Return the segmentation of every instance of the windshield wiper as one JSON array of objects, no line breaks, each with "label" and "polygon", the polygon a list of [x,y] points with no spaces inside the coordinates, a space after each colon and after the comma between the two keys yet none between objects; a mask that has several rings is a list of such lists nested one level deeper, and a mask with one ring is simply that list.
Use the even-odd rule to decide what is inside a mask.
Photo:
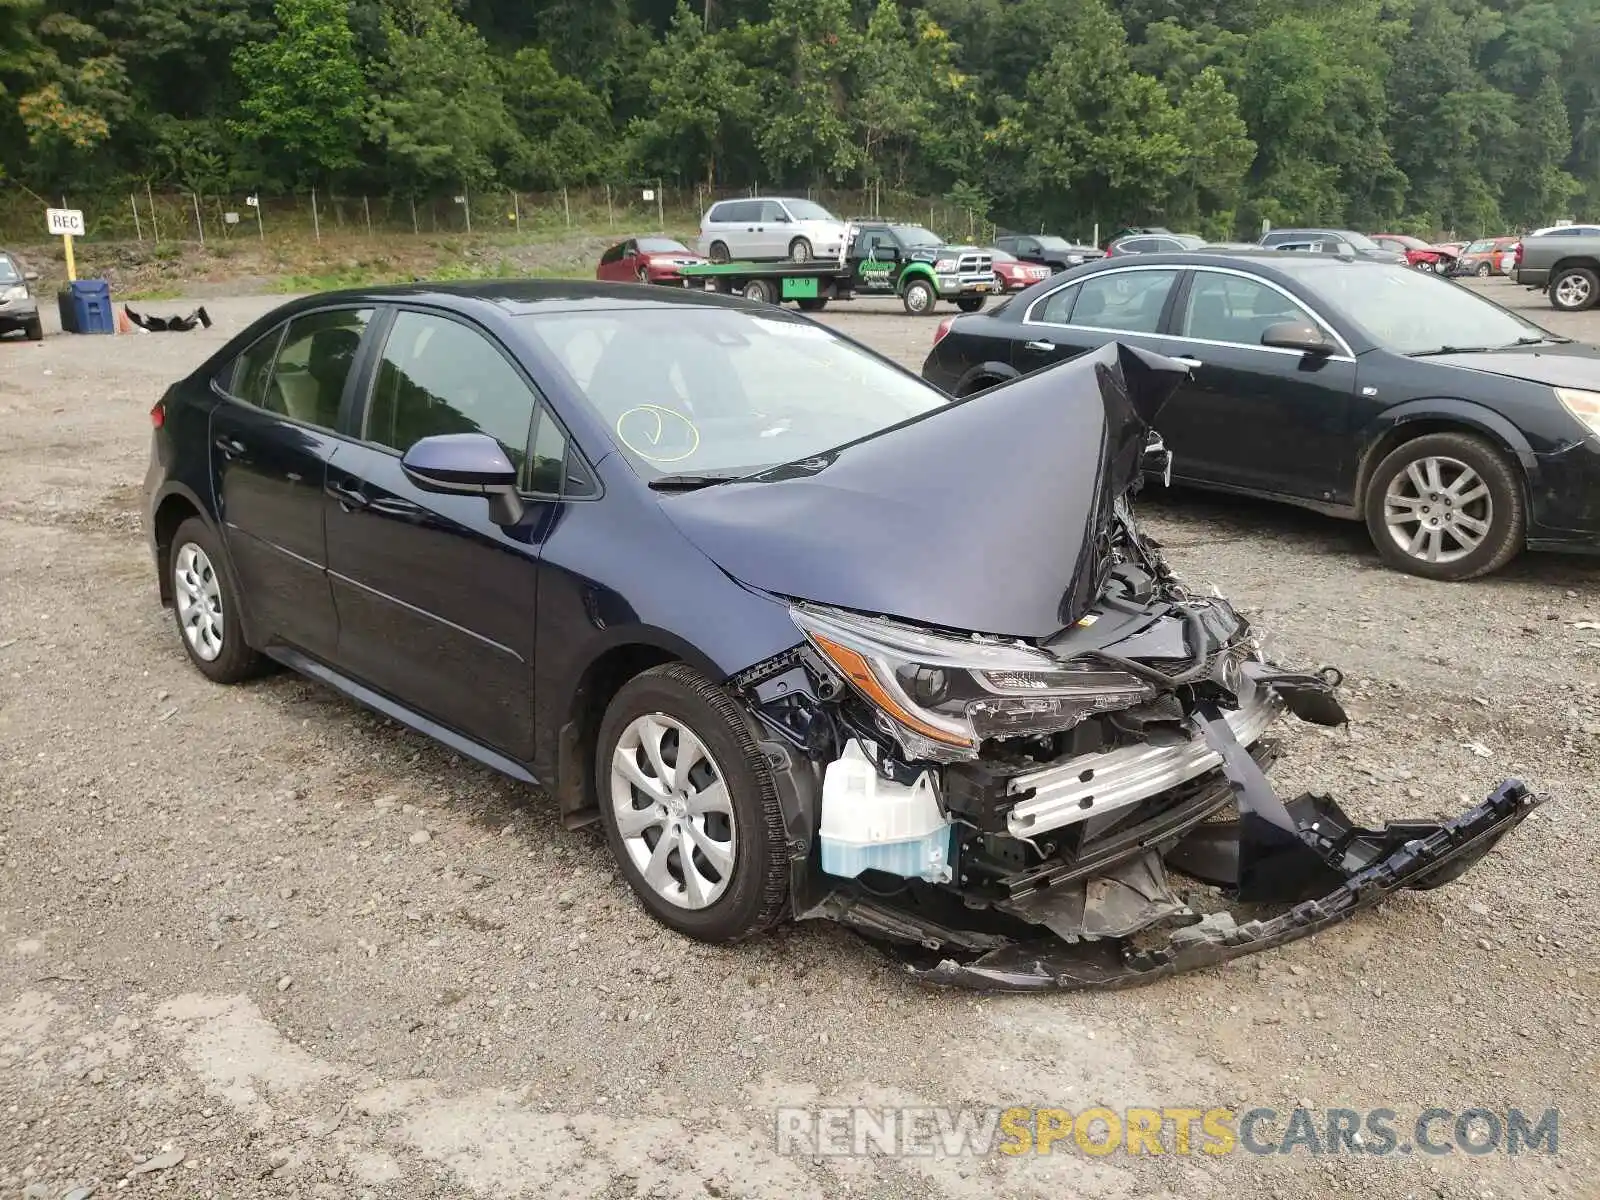
[{"label": "windshield wiper", "polygon": [[1485,346],[1462,346],[1444,345],[1433,349],[1408,352],[1405,357],[1424,357],[1448,354],[1477,353],[1487,352],[1496,348]]},{"label": "windshield wiper", "polygon": [[654,490],[679,490],[688,491],[730,482],[742,478],[742,473],[706,474],[683,473],[663,475],[650,480],[647,485]]},{"label": "windshield wiper", "polygon": [[1550,334],[1541,336],[1526,336],[1518,338],[1512,345],[1535,345],[1547,343],[1560,344],[1570,344],[1573,339]]}]

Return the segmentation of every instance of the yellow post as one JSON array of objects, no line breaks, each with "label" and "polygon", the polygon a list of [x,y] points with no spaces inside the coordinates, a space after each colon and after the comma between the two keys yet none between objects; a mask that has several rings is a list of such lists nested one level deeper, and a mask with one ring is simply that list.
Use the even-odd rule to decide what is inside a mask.
[{"label": "yellow post", "polygon": [[76,281],[76,273],[73,246],[73,235],[64,233],[63,239],[67,278],[69,282]]}]

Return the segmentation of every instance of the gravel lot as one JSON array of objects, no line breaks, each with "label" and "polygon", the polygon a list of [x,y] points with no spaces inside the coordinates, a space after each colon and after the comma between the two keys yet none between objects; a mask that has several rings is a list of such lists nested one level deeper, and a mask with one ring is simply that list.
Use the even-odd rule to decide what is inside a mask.
[{"label": "gravel lot", "polygon": [[[1193,582],[1217,585],[1271,632],[1280,659],[1345,670],[1352,730],[1291,729],[1279,787],[1330,790],[1363,820],[1456,810],[1518,773],[1555,797],[1460,884],[1398,901],[1307,942],[1125,994],[987,998],[922,990],[846,931],[812,923],[730,951],[692,945],[660,930],[613,876],[600,834],[563,832],[545,800],[289,674],[233,690],[210,686],[187,663],[157,598],[138,516],[150,407],[165,385],[278,299],[208,300],[216,328],[194,334],[0,343],[0,1196],[64,1196],[76,1185],[167,1195],[245,1197],[1013,1197],[1594,1196],[1600,1135],[1599,883],[1600,560],[1528,555],[1499,577],[1469,585],[1434,584],[1381,570],[1361,527],[1269,505],[1178,495],[1145,502],[1149,523]],[[1559,1155],[1124,1157],[858,1160],[777,1157],[773,1106],[853,1103],[1325,1107],[1561,1110]],[[915,367],[934,330],[882,304],[825,316]],[[1573,336],[1600,341],[1600,312],[1565,318],[1499,280],[1488,291]]]}]

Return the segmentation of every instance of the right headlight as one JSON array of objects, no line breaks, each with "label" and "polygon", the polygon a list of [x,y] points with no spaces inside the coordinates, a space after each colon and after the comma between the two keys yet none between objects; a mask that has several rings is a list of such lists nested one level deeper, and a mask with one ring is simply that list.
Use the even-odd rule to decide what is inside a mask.
[{"label": "right headlight", "polygon": [[1558,387],[1554,391],[1558,399],[1571,415],[1586,426],[1594,436],[1600,437],[1600,392]]},{"label": "right headlight", "polygon": [[29,293],[25,285],[9,287],[0,292],[0,300],[7,302],[21,301],[27,299]]},{"label": "right headlight", "polygon": [[877,710],[880,726],[897,737],[909,757],[945,760],[976,757],[980,743],[990,737],[1040,735],[1072,728],[1093,713],[1125,709],[1154,697],[1157,689],[1134,675],[1087,655],[1064,661],[1024,643],[941,634],[890,621],[829,609],[796,605],[790,613],[807,638],[837,675]]}]

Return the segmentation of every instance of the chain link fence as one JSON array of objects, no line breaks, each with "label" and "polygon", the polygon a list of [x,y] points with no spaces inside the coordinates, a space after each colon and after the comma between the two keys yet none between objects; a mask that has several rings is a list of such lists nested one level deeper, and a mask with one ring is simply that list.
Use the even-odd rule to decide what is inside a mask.
[{"label": "chain link fence", "polygon": [[960,204],[884,190],[716,188],[648,179],[540,192],[487,188],[436,194],[385,194],[316,189],[277,195],[161,191],[147,186],[115,191],[41,198],[17,188],[0,195],[0,244],[33,245],[47,241],[43,210],[47,205],[83,210],[87,239],[104,242],[221,244],[247,238],[268,243],[281,240],[419,237],[466,233],[547,239],[568,232],[625,236],[656,232],[690,236],[698,230],[702,213],[717,200],[760,195],[805,196],[842,218],[872,216],[925,225],[951,241],[988,242],[996,231],[985,215]]}]

